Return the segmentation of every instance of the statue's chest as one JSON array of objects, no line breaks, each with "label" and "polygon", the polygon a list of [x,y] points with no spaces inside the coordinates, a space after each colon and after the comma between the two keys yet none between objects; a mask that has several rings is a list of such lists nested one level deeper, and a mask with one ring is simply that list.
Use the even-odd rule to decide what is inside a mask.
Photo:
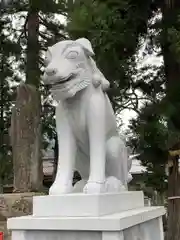
[{"label": "statue's chest", "polygon": [[66,110],[67,108],[67,114],[69,123],[76,138],[81,139],[81,138],[85,138],[86,130],[87,129],[86,122],[86,109],[85,102],[83,102],[79,100],[75,101],[72,101],[74,102],[68,104]]}]

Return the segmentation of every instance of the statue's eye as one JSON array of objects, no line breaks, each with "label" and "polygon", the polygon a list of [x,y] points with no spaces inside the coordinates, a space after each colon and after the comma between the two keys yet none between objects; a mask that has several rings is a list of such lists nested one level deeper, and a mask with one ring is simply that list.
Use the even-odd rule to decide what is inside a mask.
[{"label": "statue's eye", "polygon": [[70,51],[66,56],[66,58],[70,59],[74,59],[78,56],[78,52],[76,51]]}]

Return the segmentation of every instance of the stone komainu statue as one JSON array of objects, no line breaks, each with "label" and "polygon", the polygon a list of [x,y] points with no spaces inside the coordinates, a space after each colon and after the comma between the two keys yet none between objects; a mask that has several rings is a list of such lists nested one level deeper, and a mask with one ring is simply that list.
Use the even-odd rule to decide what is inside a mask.
[{"label": "stone komainu statue", "polygon": [[50,85],[53,96],[57,102],[56,113],[56,123],[59,146],[59,160],[56,177],[54,183],[50,189],[50,194],[53,195],[64,193],[68,193],[73,191],[72,187],[73,171],[75,169],[79,172],[83,179],[87,179],[87,182],[83,189],[84,193],[96,193],[118,191],[126,189],[128,180],[128,172],[131,166],[131,160],[129,160],[127,150],[124,142],[120,137],[117,129],[115,116],[109,99],[105,91],[109,87],[109,83],[96,65],[92,57],[94,54],[91,44],[88,39],[82,38],[75,41],[69,40],[59,42],[48,49],[46,53],[45,63],[46,65],[43,77],[44,83]]},{"label": "stone komainu statue", "polygon": [[41,155],[41,134],[40,113],[41,109],[40,100],[39,94],[35,87],[25,84],[20,84],[17,90],[17,96],[15,105],[12,110],[11,127],[11,140],[13,155],[14,181],[14,192],[21,192],[38,191],[42,187],[43,173]]}]

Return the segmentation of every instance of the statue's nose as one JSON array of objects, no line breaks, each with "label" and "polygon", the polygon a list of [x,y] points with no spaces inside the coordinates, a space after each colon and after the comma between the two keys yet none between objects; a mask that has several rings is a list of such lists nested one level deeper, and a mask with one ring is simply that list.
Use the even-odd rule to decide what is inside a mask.
[{"label": "statue's nose", "polygon": [[53,68],[46,68],[45,73],[46,71],[47,76],[52,76],[56,75],[57,71],[57,69]]}]

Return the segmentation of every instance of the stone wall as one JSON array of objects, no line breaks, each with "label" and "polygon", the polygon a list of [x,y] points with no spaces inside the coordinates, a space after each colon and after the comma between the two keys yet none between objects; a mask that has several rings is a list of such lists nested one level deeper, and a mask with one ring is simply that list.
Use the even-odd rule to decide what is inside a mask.
[{"label": "stone wall", "polygon": [[27,215],[32,214],[32,200],[33,196],[38,195],[43,195],[43,193],[18,193],[14,194],[1,194],[0,197],[0,232],[4,232],[4,236],[5,236],[4,240],[10,240],[11,238],[11,234],[7,229],[6,224],[7,226],[7,218],[13,217],[17,217]]}]

